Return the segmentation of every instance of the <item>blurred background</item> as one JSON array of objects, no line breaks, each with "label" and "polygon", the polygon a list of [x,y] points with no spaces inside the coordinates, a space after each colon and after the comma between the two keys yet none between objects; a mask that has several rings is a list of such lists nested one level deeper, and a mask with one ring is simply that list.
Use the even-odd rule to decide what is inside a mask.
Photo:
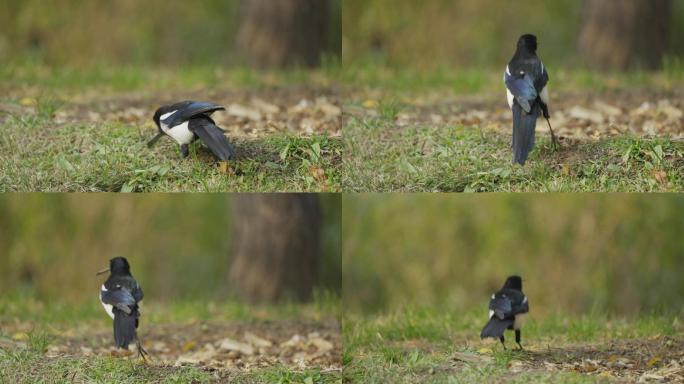
[{"label": "blurred background", "polygon": [[684,54],[684,0],[557,0],[553,1],[537,0],[428,0],[424,1],[404,0],[345,0],[343,7],[343,31],[342,48],[344,65],[379,65],[431,69],[445,65],[462,69],[471,67],[502,68],[513,54],[518,37],[524,33],[532,33],[539,36],[539,55],[549,67],[571,68],[578,66],[612,70],[670,68],[681,71]]},{"label": "blurred background", "polygon": [[334,61],[339,58],[341,47],[341,0],[225,0],[173,1],[151,0],[142,2],[135,0],[108,1],[104,0],[59,0],[47,2],[40,0],[5,0],[0,3],[0,62],[36,62],[50,66],[131,65],[155,65],[175,67],[189,65],[247,65],[255,67],[317,66],[326,60]]},{"label": "blurred background", "polygon": [[44,301],[73,302],[92,301],[106,276],[95,276],[95,272],[108,266],[109,258],[124,255],[130,262],[133,274],[140,282],[147,297],[157,302],[185,299],[217,300],[237,298],[247,302],[308,301],[318,293],[338,297],[341,289],[340,234],[340,196],[335,194],[234,194],[154,194],[132,195],[96,194],[1,194],[0,199],[0,296],[32,297]]},{"label": "blurred background", "polygon": [[484,311],[490,295],[502,286],[507,275],[520,274],[536,318],[556,314],[597,312],[619,315],[633,315],[650,312],[681,313],[684,307],[684,246],[682,242],[684,197],[677,195],[613,194],[502,194],[472,196],[412,194],[346,195],[343,199],[343,305],[347,313],[373,313],[400,309],[405,306],[445,308],[449,311],[473,310]]}]

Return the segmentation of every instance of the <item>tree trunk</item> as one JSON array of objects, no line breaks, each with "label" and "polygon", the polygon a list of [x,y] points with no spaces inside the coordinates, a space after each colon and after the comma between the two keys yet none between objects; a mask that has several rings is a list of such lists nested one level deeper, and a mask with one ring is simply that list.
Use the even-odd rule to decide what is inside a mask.
[{"label": "tree trunk", "polygon": [[229,275],[230,282],[241,298],[254,302],[273,302],[286,298],[290,298],[302,301],[310,299],[317,276],[317,270],[320,251],[320,238],[321,212],[317,195],[310,194],[236,194],[232,199],[232,212],[233,253]]},{"label": "tree trunk", "polygon": [[237,38],[238,47],[244,54],[249,64],[256,67],[284,67],[293,65],[316,66],[320,63],[321,54],[325,51],[327,40],[329,9],[329,0],[243,0],[243,6],[241,11],[242,21]]},{"label": "tree trunk", "polygon": [[610,69],[623,70],[635,67],[652,69],[657,68],[661,65],[663,55],[668,47],[668,41],[671,0],[585,0],[582,30],[579,39],[579,49],[592,67],[600,69]]}]

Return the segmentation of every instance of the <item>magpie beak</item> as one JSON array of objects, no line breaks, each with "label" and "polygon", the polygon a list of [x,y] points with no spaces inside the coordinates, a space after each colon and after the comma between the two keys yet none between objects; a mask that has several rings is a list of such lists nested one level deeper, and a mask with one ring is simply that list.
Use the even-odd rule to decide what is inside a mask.
[{"label": "magpie beak", "polygon": [[117,347],[127,349],[131,342],[135,340],[139,356],[145,361],[148,354],[142,346],[137,333],[140,315],[138,303],[143,299],[143,292],[138,283],[130,273],[130,265],[124,257],[116,257],[110,260],[110,267],[97,272],[96,276],[110,271],[110,275],[102,286],[100,292],[100,300],[106,312],[113,320],[114,340]]},{"label": "magpie beak", "polygon": [[167,135],[173,139],[180,145],[182,156],[186,158],[189,154],[188,145],[198,139],[204,143],[219,160],[228,161],[235,158],[235,149],[226,137],[223,130],[218,127],[210,117],[213,112],[226,109],[224,107],[213,103],[190,101],[184,101],[174,104],[160,107],[154,114],[153,119],[159,130],[158,134],[147,143],[150,148],[161,136]]},{"label": "magpie beak", "polygon": [[521,329],[526,315],[529,311],[528,299],[522,291],[522,280],[520,276],[515,275],[508,277],[502,288],[491,296],[489,304],[489,320],[481,332],[480,337],[483,339],[489,337],[498,338],[502,344],[505,351],[506,348],[505,344],[504,331],[507,329],[515,331],[515,339],[518,346],[522,351],[521,338]]},{"label": "magpie beak", "polygon": [[541,115],[547,120],[554,148],[558,148],[558,142],[550,124],[548,106],[549,100],[547,86],[549,76],[544,65],[537,55],[537,37],[528,33],[519,38],[514,56],[509,62],[504,73],[504,81],[506,88],[508,104],[512,111],[513,119],[513,137],[512,141],[513,157],[513,163],[524,165],[530,151],[534,148],[536,119]]}]

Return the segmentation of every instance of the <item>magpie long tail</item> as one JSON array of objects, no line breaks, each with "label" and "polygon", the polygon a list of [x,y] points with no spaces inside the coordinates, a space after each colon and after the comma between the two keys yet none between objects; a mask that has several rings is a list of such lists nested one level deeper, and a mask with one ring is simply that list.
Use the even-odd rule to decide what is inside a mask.
[{"label": "magpie long tail", "polygon": [[495,316],[493,316],[485,326],[482,330],[480,335],[481,339],[485,338],[490,337],[498,339],[504,334],[505,329],[506,329],[513,325],[513,321],[508,319],[502,320]]},{"label": "magpie long tail", "polygon": [[533,105],[530,113],[525,113],[521,107],[515,102],[512,109],[513,113],[513,141],[512,145],[513,153],[513,163],[524,165],[527,159],[529,152],[534,148],[536,120],[540,113],[538,104]]},{"label": "magpie long tail", "polygon": [[211,151],[222,161],[227,161],[235,159],[235,149],[224,134],[224,132],[214,124],[213,120],[207,117],[202,116],[200,117],[193,118],[190,124],[190,128]]},{"label": "magpie long tail", "polygon": [[136,322],[137,312],[135,311],[130,314],[127,314],[121,311],[115,311],[114,316],[114,338],[117,347],[127,349],[130,343],[136,339]]}]

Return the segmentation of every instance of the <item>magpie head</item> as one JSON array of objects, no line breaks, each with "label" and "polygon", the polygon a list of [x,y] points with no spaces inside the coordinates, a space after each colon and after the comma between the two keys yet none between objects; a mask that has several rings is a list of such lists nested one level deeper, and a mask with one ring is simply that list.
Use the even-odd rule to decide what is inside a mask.
[{"label": "magpie head", "polygon": [[517,49],[523,49],[531,53],[536,53],[537,47],[537,39],[535,35],[529,34],[523,34],[519,39],[517,45]]},{"label": "magpie head", "polygon": [[517,275],[513,275],[508,277],[504,285],[504,288],[519,290],[522,290],[522,278]]},{"label": "magpie head", "polygon": [[123,257],[115,257],[110,260],[110,270],[113,275],[130,275],[130,267],[128,261]]}]

